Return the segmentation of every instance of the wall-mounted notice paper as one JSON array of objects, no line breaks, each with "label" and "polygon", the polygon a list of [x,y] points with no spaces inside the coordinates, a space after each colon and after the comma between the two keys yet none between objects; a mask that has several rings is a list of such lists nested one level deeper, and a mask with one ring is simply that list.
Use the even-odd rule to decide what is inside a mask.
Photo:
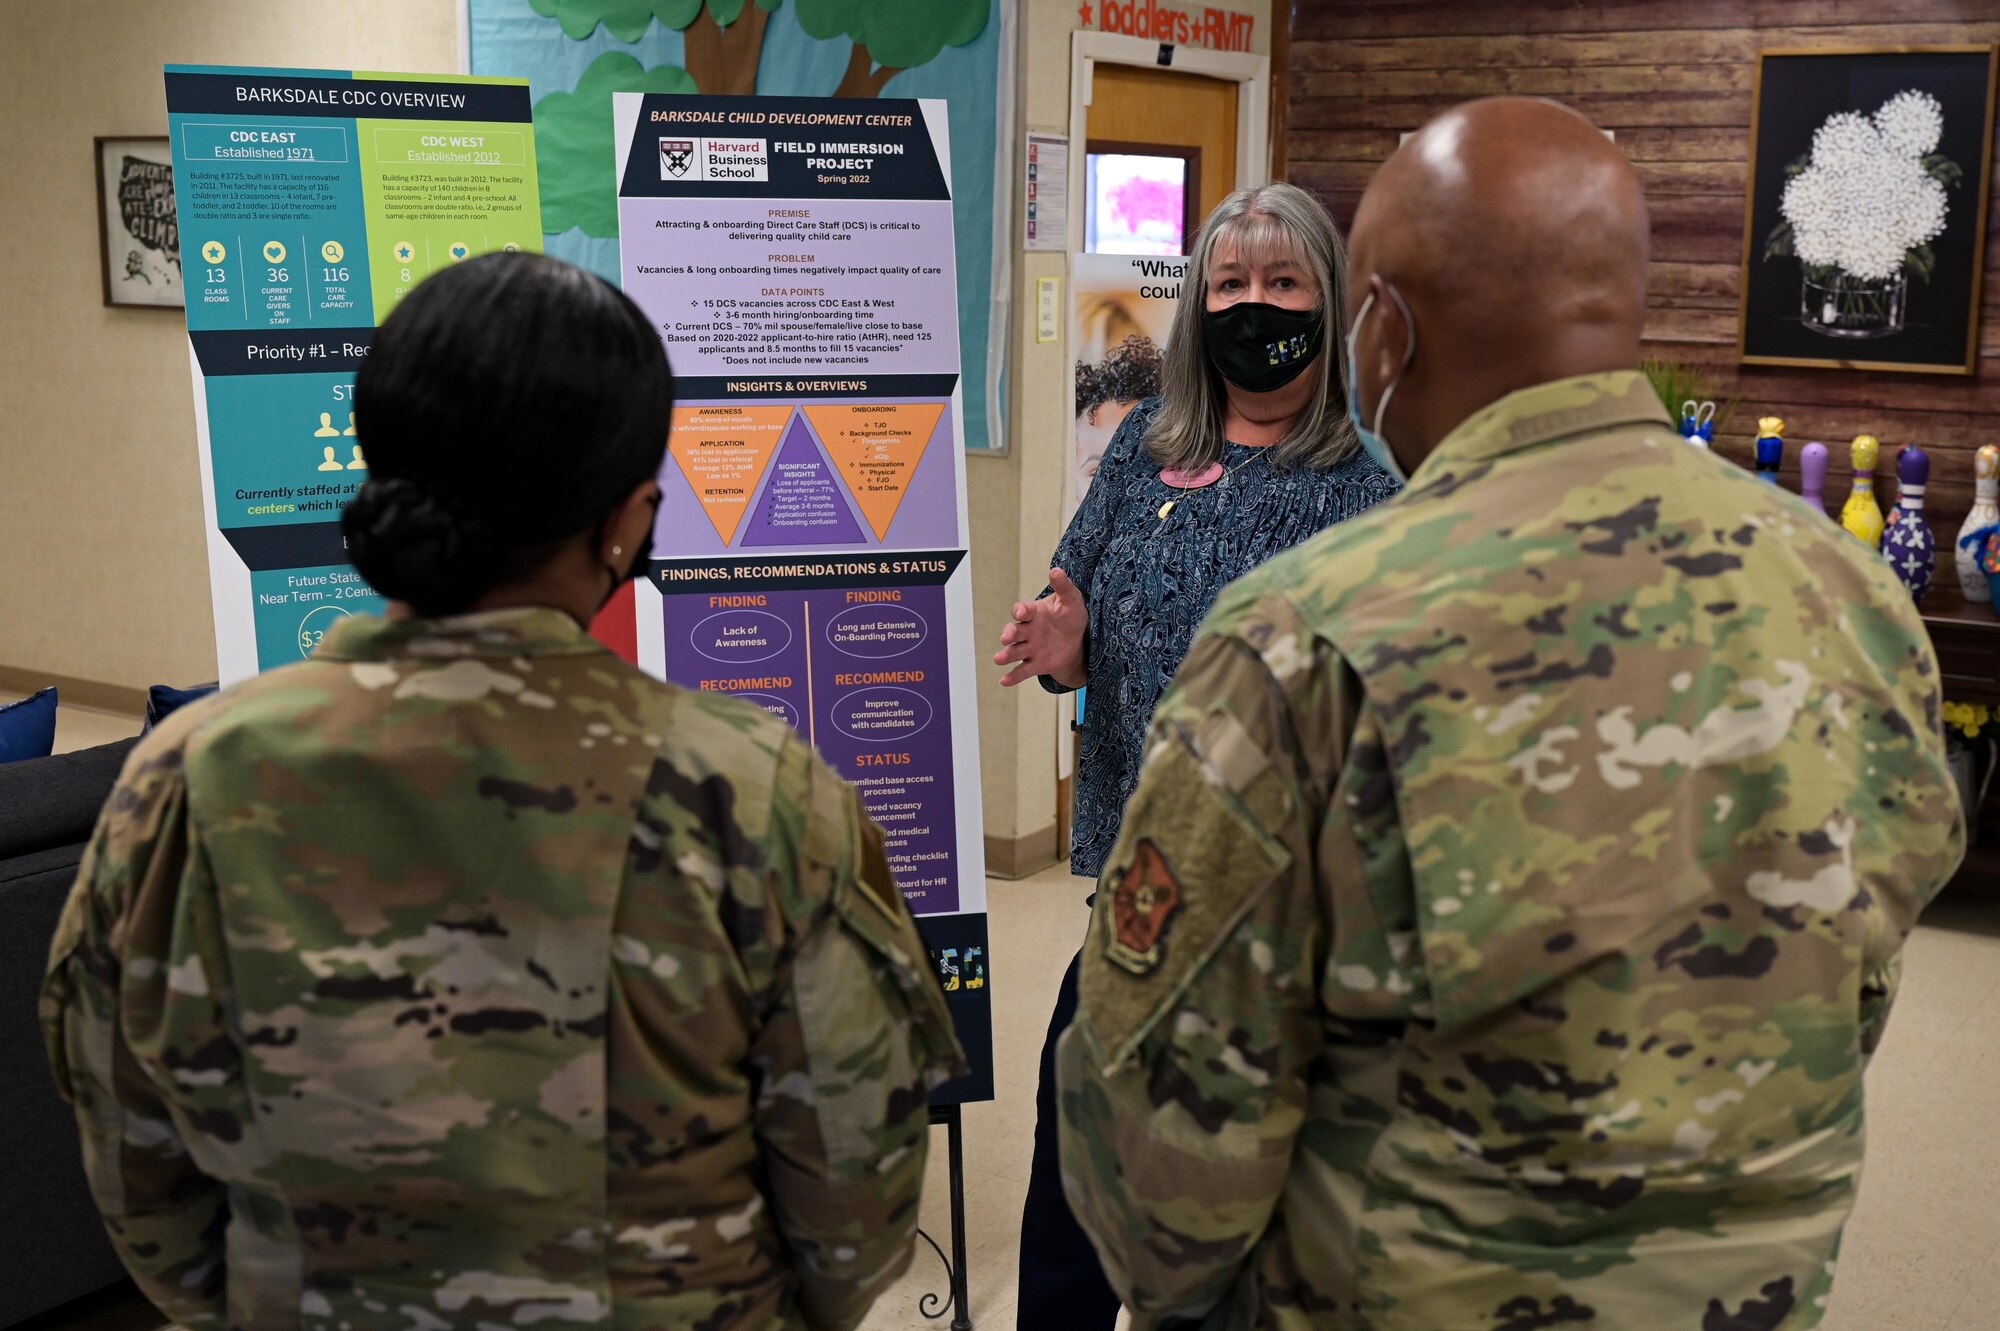
[{"label": "wall-mounted notice paper", "polygon": [[1031,251],[1066,251],[1068,247],[1067,226],[1067,199],[1069,142],[1065,136],[1031,133],[1027,135],[1023,205],[1025,212],[1024,249]]}]

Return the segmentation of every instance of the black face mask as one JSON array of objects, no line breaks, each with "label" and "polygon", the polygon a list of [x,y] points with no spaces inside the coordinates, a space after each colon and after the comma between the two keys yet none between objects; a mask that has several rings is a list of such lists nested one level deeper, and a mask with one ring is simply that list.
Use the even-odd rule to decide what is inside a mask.
[{"label": "black face mask", "polygon": [[1241,302],[1203,314],[1203,336],[1210,360],[1228,382],[1249,392],[1270,392],[1291,383],[1321,351],[1324,339],[1324,318],[1321,311],[1297,311],[1261,302]]}]

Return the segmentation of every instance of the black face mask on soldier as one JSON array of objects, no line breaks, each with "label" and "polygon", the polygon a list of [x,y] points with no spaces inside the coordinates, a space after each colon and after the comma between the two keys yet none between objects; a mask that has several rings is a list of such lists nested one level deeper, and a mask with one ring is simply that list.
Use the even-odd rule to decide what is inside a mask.
[{"label": "black face mask on soldier", "polygon": [[1266,303],[1245,301],[1203,314],[1203,340],[1212,363],[1228,382],[1249,392],[1271,392],[1293,381],[1320,352],[1324,339],[1323,311],[1297,311]]}]

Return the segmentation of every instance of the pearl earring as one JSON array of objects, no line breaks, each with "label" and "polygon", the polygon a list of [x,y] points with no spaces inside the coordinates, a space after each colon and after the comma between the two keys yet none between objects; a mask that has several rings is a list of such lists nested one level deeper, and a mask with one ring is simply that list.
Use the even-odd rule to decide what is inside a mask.
[{"label": "pearl earring", "polygon": [[622,546],[618,546],[614,545],[612,553],[615,557],[623,555]]}]

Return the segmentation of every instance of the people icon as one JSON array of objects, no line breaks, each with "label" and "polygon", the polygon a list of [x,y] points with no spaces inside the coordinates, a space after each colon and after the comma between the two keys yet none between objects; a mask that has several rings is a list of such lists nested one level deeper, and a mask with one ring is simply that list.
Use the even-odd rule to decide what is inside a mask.
[{"label": "people icon", "polygon": [[361,446],[358,443],[352,446],[352,460],[346,464],[345,470],[367,470],[367,465],[363,457]]},{"label": "people icon", "polygon": [[356,414],[353,412],[348,412],[348,425],[341,433],[345,436],[351,437],[357,435],[356,420]]},{"label": "people icon", "polygon": [[320,426],[314,432],[314,437],[326,438],[331,437],[339,437],[341,432],[333,426],[331,413],[322,411],[319,415]]},{"label": "people icon", "polygon": [[346,469],[336,456],[336,451],[333,446],[329,445],[323,448],[323,461],[316,469],[321,472],[334,472],[341,471]]}]

